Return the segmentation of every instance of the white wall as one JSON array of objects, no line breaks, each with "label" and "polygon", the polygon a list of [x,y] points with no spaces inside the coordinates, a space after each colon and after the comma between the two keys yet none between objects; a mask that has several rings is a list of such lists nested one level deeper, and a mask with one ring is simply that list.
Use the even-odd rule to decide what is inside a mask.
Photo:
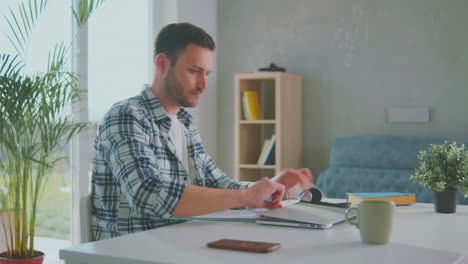
[{"label": "white wall", "polygon": [[[286,68],[288,72],[303,75],[303,164],[316,174],[328,166],[328,159],[331,143],[336,137],[370,134],[403,134],[437,136],[446,137],[450,140],[468,140],[468,31],[465,27],[468,23],[468,0],[392,0],[388,1],[360,0],[295,0],[291,1],[275,0],[218,0],[218,7],[218,87],[218,98],[223,107],[219,109],[218,123],[219,145],[224,143],[226,152],[218,148],[219,165],[228,172],[233,170],[232,162],[233,116],[233,75],[238,72],[254,71],[273,62]],[[386,122],[386,109],[393,107],[415,107],[428,106],[430,110],[430,121],[426,123],[414,123],[402,124]]]},{"label": "white wall", "polygon": [[[153,23],[154,27],[152,40],[153,38],[153,42],[157,34],[162,27],[167,24],[177,22],[188,22],[202,28],[211,35],[215,42],[217,42],[217,0],[156,0],[153,7],[154,11]],[[217,52],[214,53],[214,68],[208,80],[208,86],[201,98],[198,106],[189,110],[194,117],[194,123],[198,128],[208,153],[216,160],[217,118],[217,62]],[[153,72],[153,65],[150,65],[150,66]]]}]

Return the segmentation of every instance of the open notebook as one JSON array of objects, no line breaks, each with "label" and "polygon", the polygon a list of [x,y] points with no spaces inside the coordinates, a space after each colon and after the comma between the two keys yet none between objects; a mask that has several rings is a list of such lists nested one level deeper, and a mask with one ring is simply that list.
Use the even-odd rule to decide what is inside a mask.
[{"label": "open notebook", "polygon": [[[255,222],[260,216],[263,212],[268,211],[268,209],[261,208],[257,209],[228,210],[211,213],[197,216],[187,217],[171,217],[170,220],[191,220],[212,221],[219,221],[242,222]],[[282,206],[285,207],[295,204],[300,201],[296,199],[292,199],[290,200],[286,200],[281,202]]]},{"label": "open notebook", "polygon": [[[265,211],[260,213],[260,217],[256,221],[257,224],[285,226],[319,229],[326,229],[345,221],[345,208],[340,208],[321,205],[306,203],[298,203],[287,207]],[[351,218],[356,216],[351,214]]]},{"label": "open notebook", "polygon": [[254,222],[258,224],[306,228],[321,229],[327,229],[338,223],[344,222],[346,209],[342,208],[313,204],[306,202],[299,202],[299,200],[282,201],[283,208],[269,210],[265,209],[230,210],[222,211],[198,216],[188,217],[171,217],[171,219],[178,220],[190,220],[213,221],[247,222]]}]

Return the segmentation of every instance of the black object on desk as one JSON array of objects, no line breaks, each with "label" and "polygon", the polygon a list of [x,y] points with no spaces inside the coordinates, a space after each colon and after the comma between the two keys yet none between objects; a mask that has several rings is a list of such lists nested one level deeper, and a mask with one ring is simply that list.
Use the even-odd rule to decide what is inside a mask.
[{"label": "black object on desk", "polygon": [[[326,206],[342,208],[349,208],[351,204],[346,202],[340,203],[336,203],[322,202],[321,200],[323,196],[321,192],[318,188],[313,187],[304,192],[301,196],[301,198],[300,202],[303,203],[308,203]],[[305,193],[309,191],[309,194]]]}]

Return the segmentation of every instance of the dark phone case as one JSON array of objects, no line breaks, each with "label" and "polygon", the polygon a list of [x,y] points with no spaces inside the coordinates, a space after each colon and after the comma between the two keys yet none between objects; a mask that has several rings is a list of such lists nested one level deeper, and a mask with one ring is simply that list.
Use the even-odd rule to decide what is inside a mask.
[{"label": "dark phone case", "polygon": [[238,240],[226,239],[223,239],[208,243],[207,246],[211,248],[225,249],[243,251],[261,253],[266,253],[271,252],[280,248],[280,244],[278,243],[260,242],[252,241]]}]

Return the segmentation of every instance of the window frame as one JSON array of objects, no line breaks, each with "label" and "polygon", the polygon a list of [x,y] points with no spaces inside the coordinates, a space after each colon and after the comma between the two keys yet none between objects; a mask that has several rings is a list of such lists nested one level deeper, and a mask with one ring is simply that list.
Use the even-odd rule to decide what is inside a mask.
[{"label": "window frame", "polygon": [[[88,200],[90,187],[90,179],[89,170],[91,165],[92,153],[89,147],[93,142],[91,133],[88,131],[75,136],[72,140],[70,154],[70,168],[72,189],[71,200],[71,237],[72,245],[77,245],[89,241],[89,237],[91,220],[89,212],[84,212],[88,207],[83,203]],[[72,71],[78,74],[78,88],[88,92],[88,23],[85,23],[77,35],[72,44],[72,52],[77,56],[73,56],[72,65]],[[74,120],[80,122],[89,122],[89,108],[87,96],[83,96],[81,100],[72,105],[72,111],[74,114]],[[149,32],[148,39],[151,48],[154,35],[154,29],[157,24],[153,14],[158,7],[159,0],[147,0],[149,16],[148,23]],[[147,64],[150,69],[150,73],[153,72],[152,60],[150,57]],[[78,7],[80,0],[71,0],[74,8]],[[72,32],[76,32],[77,25],[73,19],[72,24]]]}]

